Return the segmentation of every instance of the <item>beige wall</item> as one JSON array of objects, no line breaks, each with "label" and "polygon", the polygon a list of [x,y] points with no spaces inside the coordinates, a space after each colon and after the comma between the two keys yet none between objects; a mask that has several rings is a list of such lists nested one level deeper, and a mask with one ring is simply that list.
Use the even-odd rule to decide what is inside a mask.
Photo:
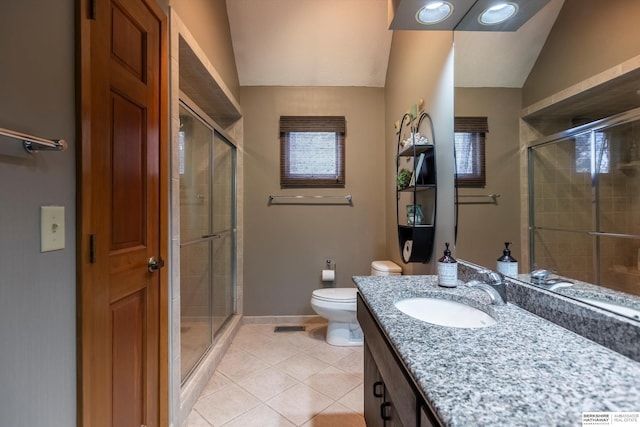
[{"label": "beige wall", "polygon": [[[454,218],[454,208],[453,197],[454,193],[453,138],[453,32],[423,31],[394,31],[385,87],[385,138],[384,142],[386,179],[384,185],[386,196],[386,243],[387,257],[402,266],[405,274],[435,274],[436,261],[442,254],[445,242],[453,242]],[[438,186],[436,220],[437,229],[434,250],[431,261],[426,264],[415,263],[402,265],[398,244],[397,227],[395,207],[395,170],[397,138],[394,128],[394,122],[401,119],[402,115],[421,98],[425,100],[425,111],[430,114],[434,122],[436,150],[437,182]]]},{"label": "beige wall", "polygon": [[225,0],[170,0],[169,2],[196,40],[198,44],[230,90],[235,98],[239,99],[239,85],[228,20]]},{"label": "beige wall", "polygon": [[[496,268],[496,260],[502,253],[504,242],[511,241],[512,256],[518,258],[522,248],[520,244],[520,203],[519,126],[519,114],[521,102],[521,90],[513,88],[455,88],[455,116],[486,116],[488,120],[489,132],[486,136],[486,187],[479,189],[459,189],[459,195],[476,195],[499,194],[498,204],[460,204],[459,211],[457,254],[464,259],[491,268]],[[489,202],[488,198],[461,198],[459,202]]]},{"label": "beige wall", "polygon": [[[245,161],[244,214],[244,314],[249,316],[270,315],[294,315],[313,314],[310,303],[312,291],[323,286],[319,276],[327,257],[336,262],[337,274],[336,287],[353,287],[351,276],[369,274],[371,260],[385,258],[385,139],[384,94],[382,88],[369,88],[241,87],[241,95],[244,117],[244,156]],[[347,124],[346,145],[346,187],[342,189],[279,189],[279,119],[280,115],[345,115]],[[268,205],[268,195],[353,195],[353,205]]]},{"label": "beige wall", "polygon": [[523,88],[523,105],[527,106],[635,56],[640,54],[640,27],[638,23],[640,15],[640,0],[566,0],[557,20]]}]

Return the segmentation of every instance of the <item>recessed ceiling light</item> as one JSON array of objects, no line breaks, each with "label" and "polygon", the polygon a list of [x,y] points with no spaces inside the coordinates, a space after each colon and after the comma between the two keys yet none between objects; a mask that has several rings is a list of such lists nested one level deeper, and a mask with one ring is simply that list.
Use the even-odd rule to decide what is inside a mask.
[{"label": "recessed ceiling light", "polygon": [[514,3],[508,2],[503,2],[494,5],[488,8],[479,15],[478,20],[481,24],[486,25],[495,25],[503,22],[513,17],[518,11],[518,5]]},{"label": "recessed ceiling light", "polygon": [[420,24],[431,25],[441,22],[448,18],[452,13],[454,8],[452,4],[446,1],[430,1],[416,13],[416,19]]}]

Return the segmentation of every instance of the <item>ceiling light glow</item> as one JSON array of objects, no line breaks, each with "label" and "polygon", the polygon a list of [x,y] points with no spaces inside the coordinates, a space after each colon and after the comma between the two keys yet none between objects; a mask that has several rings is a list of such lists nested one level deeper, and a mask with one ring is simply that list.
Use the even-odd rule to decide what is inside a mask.
[{"label": "ceiling light glow", "polygon": [[486,25],[494,25],[499,24],[515,16],[518,11],[518,5],[514,3],[508,2],[499,3],[488,8],[479,15],[478,20],[481,24]]},{"label": "ceiling light glow", "polygon": [[446,1],[432,1],[423,6],[416,14],[416,19],[419,23],[427,25],[432,25],[446,20],[452,13],[454,8],[452,4]]}]

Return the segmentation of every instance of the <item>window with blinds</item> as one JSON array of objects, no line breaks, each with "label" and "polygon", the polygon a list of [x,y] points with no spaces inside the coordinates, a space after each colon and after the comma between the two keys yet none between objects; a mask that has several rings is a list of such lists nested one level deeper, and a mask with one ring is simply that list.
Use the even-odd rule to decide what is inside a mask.
[{"label": "window with blinds", "polygon": [[485,134],[488,133],[488,122],[487,117],[455,117],[454,126],[456,165],[456,183],[457,187],[465,187],[476,188],[485,187],[486,182],[485,161]]},{"label": "window with blinds", "polygon": [[281,188],[311,187],[332,188],[345,188],[345,145],[346,123],[344,116],[280,116],[280,178]]}]

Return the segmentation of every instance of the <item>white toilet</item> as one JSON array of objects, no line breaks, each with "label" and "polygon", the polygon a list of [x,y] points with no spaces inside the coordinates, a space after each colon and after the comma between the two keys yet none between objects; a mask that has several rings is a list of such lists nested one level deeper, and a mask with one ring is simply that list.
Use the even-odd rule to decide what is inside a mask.
[{"label": "white toilet", "polygon": [[[363,334],[356,318],[356,288],[323,288],[312,291],[311,306],[316,313],[328,320],[326,339],[327,343],[337,346],[361,346],[363,342]],[[372,261],[371,266],[371,276],[385,276],[400,275],[402,271],[401,267],[390,261]]]}]

